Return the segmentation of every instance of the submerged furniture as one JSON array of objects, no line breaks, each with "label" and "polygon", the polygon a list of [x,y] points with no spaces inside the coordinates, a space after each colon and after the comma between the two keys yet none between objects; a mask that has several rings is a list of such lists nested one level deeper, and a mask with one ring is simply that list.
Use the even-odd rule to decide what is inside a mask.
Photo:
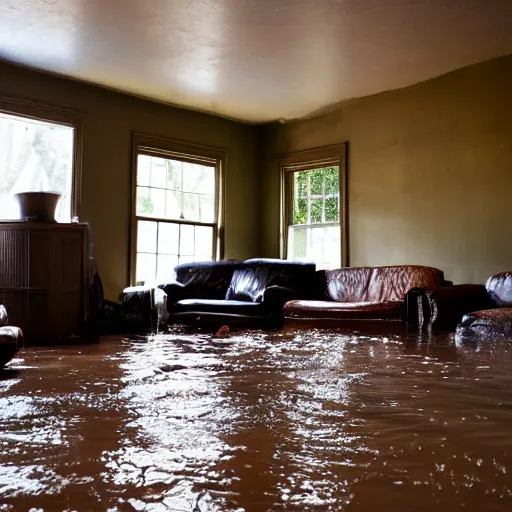
[{"label": "submerged furniture", "polygon": [[16,221],[0,222],[0,303],[5,304],[12,322],[22,328],[27,342],[47,343],[80,330],[83,326],[87,316],[88,304],[89,259],[88,224],[78,223],[55,223]]},{"label": "submerged furniture", "polygon": [[163,324],[167,322],[169,314],[167,308],[167,294],[171,297],[169,305],[183,298],[224,299],[234,272],[242,262],[235,260],[222,260],[224,261],[185,263],[175,267],[176,280],[170,283],[160,284],[156,287],[149,285],[138,285],[125,288],[119,296],[121,322],[125,329],[149,328],[157,323]]},{"label": "submerged furniture", "polygon": [[203,264],[190,264],[176,267],[177,278],[180,282],[161,285],[155,296],[159,313],[159,319],[168,323],[228,325],[238,324],[265,327],[276,327],[281,325],[283,320],[282,306],[293,298],[306,297],[310,294],[316,269],[315,264],[273,259],[251,259],[243,262],[234,261]]},{"label": "submerged furniture", "polygon": [[370,267],[350,267],[331,270],[324,270],[316,272],[316,283],[313,300],[294,300],[285,304],[284,311],[287,324],[299,324],[312,323],[319,326],[323,323],[330,326],[341,326],[355,323],[358,327],[363,322],[377,322],[406,323],[412,326],[416,326],[418,313],[415,301],[409,301],[409,295],[413,289],[431,290],[441,287],[446,283],[442,271],[432,267],[412,265],[402,265],[398,266]]},{"label": "submerged furniture", "polygon": [[424,293],[423,301],[424,316],[428,318],[427,327],[435,331],[456,330],[456,337],[458,341],[475,340],[500,340],[505,339],[512,340],[512,271],[496,273],[489,277],[485,285],[470,284],[456,285]]},{"label": "submerged furniture", "polygon": [[0,369],[7,363],[9,362],[16,353],[23,345],[24,341],[23,334],[20,328],[7,325],[8,321],[6,308],[0,303]]}]

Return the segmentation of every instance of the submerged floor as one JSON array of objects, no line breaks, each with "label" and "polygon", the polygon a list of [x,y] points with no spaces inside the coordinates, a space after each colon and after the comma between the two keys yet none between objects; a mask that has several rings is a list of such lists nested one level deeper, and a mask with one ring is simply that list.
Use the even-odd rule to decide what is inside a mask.
[{"label": "submerged floor", "polygon": [[505,345],[456,347],[451,339],[405,341],[398,336],[372,337],[320,331],[294,331],[283,333],[244,333],[222,341],[203,335],[176,335],[104,340],[99,345],[25,349],[0,376],[0,510],[89,511],[222,511],[315,510],[398,511],[509,510],[512,503],[512,349]]}]

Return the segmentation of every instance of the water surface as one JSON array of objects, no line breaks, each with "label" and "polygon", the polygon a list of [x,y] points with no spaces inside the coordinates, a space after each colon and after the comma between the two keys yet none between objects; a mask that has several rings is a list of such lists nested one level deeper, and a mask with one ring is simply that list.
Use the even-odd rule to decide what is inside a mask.
[{"label": "water surface", "polygon": [[507,511],[512,507],[512,350],[505,344],[457,347],[450,337],[420,340],[395,336],[374,336],[310,330],[273,333],[243,332],[221,341],[208,335],[178,333],[145,337],[109,337],[94,345],[25,349],[0,376],[0,511],[236,511],[307,510],[401,511]]}]

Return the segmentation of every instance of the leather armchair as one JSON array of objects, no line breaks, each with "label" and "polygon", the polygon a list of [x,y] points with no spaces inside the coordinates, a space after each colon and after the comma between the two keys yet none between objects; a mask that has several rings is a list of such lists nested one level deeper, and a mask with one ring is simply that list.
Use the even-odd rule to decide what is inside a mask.
[{"label": "leather armchair", "polygon": [[465,284],[443,287],[432,290],[416,290],[411,297],[411,311],[414,304],[418,304],[418,317],[424,319],[422,326],[434,331],[456,331],[459,338],[471,338],[476,336],[493,335],[508,333],[512,336],[512,331],[506,327],[508,315],[512,318],[512,272],[503,272],[490,276],[485,285],[471,284]]},{"label": "leather armchair", "polygon": [[486,297],[485,301],[477,305],[481,307],[466,311],[456,329],[456,339],[458,342],[473,341],[496,341],[503,340],[512,341],[512,271],[495,274],[488,279],[485,285]]},{"label": "leather armchair", "polygon": [[24,344],[24,339],[22,330],[18,327],[8,326],[8,318],[6,308],[0,303],[0,369],[7,363],[9,362],[16,353]]},{"label": "leather armchair", "polygon": [[411,290],[407,298],[407,305],[409,313],[410,322],[415,323],[419,330],[428,329],[436,331],[453,331],[465,313],[472,311],[491,308],[493,304],[484,285],[472,284],[456,285],[439,287],[433,290],[417,289]]}]

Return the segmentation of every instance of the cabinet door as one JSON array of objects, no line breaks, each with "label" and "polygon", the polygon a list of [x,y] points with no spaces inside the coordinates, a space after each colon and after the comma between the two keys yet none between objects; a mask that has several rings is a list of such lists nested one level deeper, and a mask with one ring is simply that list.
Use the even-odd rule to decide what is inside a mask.
[{"label": "cabinet door", "polygon": [[28,231],[22,228],[0,227],[0,289],[8,290],[9,289],[20,289],[28,287]]}]

